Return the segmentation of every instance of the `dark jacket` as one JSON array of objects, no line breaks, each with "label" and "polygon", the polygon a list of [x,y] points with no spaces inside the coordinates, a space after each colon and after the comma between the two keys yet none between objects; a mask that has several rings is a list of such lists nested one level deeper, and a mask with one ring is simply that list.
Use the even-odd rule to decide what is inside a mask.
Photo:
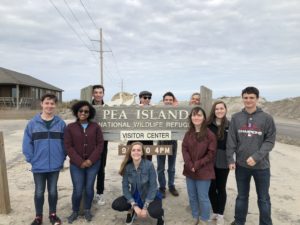
[{"label": "dark jacket", "polygon": [[26,157],[26,161],[32,165],[32,173],[39,173],[59,171],[63,166],[64,161],[66,157],[63,141],[63,133],[66,125],[64,121],[57,116],[54,117],[49,129],[47,128],[45,123],[42,119],[40,113],[35,115],[33,119],[29,121],[24,132],[23,145],[23,153]]},{"label": "dark jacket", "polygon": [[70,163],[74,164],[79,167],[85,160],[90,159],[93,164],[100,159],[100,156],[103,150],[103,135],[100,126],[94,122],[90,122],[85,130],[83,128],[79,122],[74,122],[69,124],[66,128],[64,138],[64,142],[67,153],[70,159]]},{"label": "dark jacket", "polygon": [[[217,148],[215,163],[215,167],[218,168],[224,169],[228,169],[228,166],[226,152],[226,145],[229,127],[229,123],[230,124],[228,120],[226,120],[224,130],[223,139],[217,139]],[[216,135],[216,139],[217,137],[218,131],[218,127],[216,123],[214,122],[208,125],[208,128]]]},{"label": "dark jacket", "polygon": [[[272,117],[268,113],[263,112],[261,108],[257,107],[257,109],[254,113],[250,114],[244,109],[240,112],[237,113],[232,116],[227,142],[227,159],[229,164],[235,163],[234,156],[234,152],[236,156],[236,161],[238,165],[248,168],[253,169],[265,169],[270,167],[269,153],[273,148],[275,143],[276,133],[276,129],[274,121]],[[255,166],[248,166],[246,160],[251,156],[255,160],[256,164]]]},{"label": "dark jacket", "polygon": [[[217,143],[215,135],[207,128],[207,137],[203,141],[199,142],[196,138],[195,132],[188,131],[185,135],[182,144],[182,151],[184,162],[184,166],[183,175],[193,179],[198,179],[203,180],[214,179],[215,177],[214,169],[214,165],[216,150]],[[192,172],[191,168],[195,168],[195,172]]]}]

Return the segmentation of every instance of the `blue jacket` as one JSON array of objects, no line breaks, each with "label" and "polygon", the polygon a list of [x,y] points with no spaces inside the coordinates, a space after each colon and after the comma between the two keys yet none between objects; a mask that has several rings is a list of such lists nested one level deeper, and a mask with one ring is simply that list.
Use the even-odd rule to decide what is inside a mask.
[{"label": "blue jacket", "polygon": [[64,130],[66,126],[64,121],[57,116],[54,116],[54,118],[49,129],[47,128],[45,123],[42,119],[40,114],[36,114],[33,119],[29,121],[24,132],[23,143],[23,154],[25,155],[26,161],[32,165],[32,173],[39,173],[59,171],[63,166],[64,161],[66,156],[64,148],[63,136]]},{"label": "blue jacket", "polygon": [[152,162],[146,159],[142,159],[139,166],[136,170],[132,162],[126,165],[124,173],[122,182],[122,186],[123,194],[129,203],[134,202],[133,194],[137,188],[143,202],[150,203],[154,200],[157,194],[158,189],[156,172],[154,166]]}]

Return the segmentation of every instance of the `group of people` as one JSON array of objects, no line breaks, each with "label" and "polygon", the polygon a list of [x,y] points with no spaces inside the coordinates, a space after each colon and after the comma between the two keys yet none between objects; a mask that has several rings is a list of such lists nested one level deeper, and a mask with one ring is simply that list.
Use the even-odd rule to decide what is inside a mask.
[{"label": "group of people", "polygon": [[[230,170],[235,169],[235,174],[238,192],[236,200],[234,221],[230,225],[245,225],[248,209],[248,203],[251,177],[253,176],[256,187],[260,215],[259,220],[259,225],[272,225],[271,206],[269,193],[270,179],[270,169],[269,154],[275,143],[276,130],[273,118],[257,106],[260,91],[254,87],[246,87],[241,93],[244,106],[243,110],[233,115],[230,122],[227,117],[227,106],[223,101],[215,100],[208,117],[200,102],[200,93],[193,93],[189,104],[193,106],[188,118],[189,126],[182,142],[182,154],[184,162],[183,174],[186,178],[186,186],[194,224],[206,224],[211,220],[215,220],[218,225],[224,224],[224,212],[227,198],[226,189],[227,178]],[[101,128],[93,119],[95,115],[94,105],[103,105],[104,87],[96,84],[93,88],[93,99],[92,104],[86,101],[79,101],[72,106],[72,111],[76,121],[67,125],[54,113],[57,100],[56,95],[48,94],[44,95],[41,100],[42,112],[29,121],[24,133],[23,150],[27,162],[31,163],[35,187],[34,202],[37,215],[31,225],[40,225],[43,221],[43,213],[44,195],[46,184],[48,191],[49,213],[49,220],[54,225],[61,225],[61,219],[56,215],[57,193],[57,180],[67,154],[70,159],[70,172],[73,185],[72,202],[72,212],[68,218],[68,222],[72,223],[78,218],[80,203],[84,192],[84,218],[88,221],[92,220],[91,208],[93,199],[100,205],[105,204],[104,189],[105,170],[108,143],[103,138]],[[142,218],[149,216],[157,219],[157,225],[165,225],[162,201],[166,196],[166,186],[174,197],[180,195],[175,186],[175,167],[177,151],[177,140],[157,142],[163,145],[172,145],[173,154],[167,156],[163,155],[157,156],[157,168],[155,169],[152,158],[145,154],[144,145],[152,145],[153,141],[131,141],[129,150],[126,154],[118,172],[122,177],[122,190],[123,194],[112,202],[112,209],[127,212],[126,224],[132,224],[136,216]],[[166,92],[163,97],[163,104],[175,107],[179,103],[172,92]],[[141,106],[150,105],[152,93],[148,91],[142,91],[139,96]],[[166,181],[165,170],[166,158],[168,162],[168,182]],[[97,176],[96,193],[94,195],[94,184]]]}]

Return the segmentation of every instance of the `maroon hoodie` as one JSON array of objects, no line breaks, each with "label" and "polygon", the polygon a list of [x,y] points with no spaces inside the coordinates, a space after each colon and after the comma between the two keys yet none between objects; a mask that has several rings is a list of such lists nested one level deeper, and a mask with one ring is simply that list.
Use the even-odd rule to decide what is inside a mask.
[{"label": "maroon hoodie", "polygon": [[[188,131],[185,135],[182,144],[182,151],[184,162],[184,166],[183,175],[188,177],[192,179],[205,180],[210,180],[215,178],[214,167],[215,158],[217,143],[215,135],[208,129],[207,132],[207,137],[202,141],[197,141],[195,132]],[[192,171],[192,168],[194,168],[195,172]]]},{"label": "maroon hoodie", "polygon": [[97,123],[93,122],[89,122],[87,127],[85,130],[77,120],[76,122],[70,123],[66,128],[64,135],[64,140],[65,148],[70,159],[70,163],[74,164],[79,167],[80,167],[83,162],[88,159],[94,164],[98,160],[100,159],[100,156],[103,150],[103,135],[100,127]]}]

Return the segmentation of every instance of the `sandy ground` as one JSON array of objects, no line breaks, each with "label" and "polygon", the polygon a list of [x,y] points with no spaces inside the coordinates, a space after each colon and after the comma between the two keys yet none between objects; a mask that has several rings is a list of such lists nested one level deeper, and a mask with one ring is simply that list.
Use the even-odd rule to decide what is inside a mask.
[{"label": "sandy ground", "polygon": [[[0,225],[29,225],[34,217],[34,206],[33,199],[34,185],[30,165],[25,162],[21,152],[21,147],[23,132],[27,120],[0,120],[0,131],[4,132],[5,147],[10,193],[12,212],[8,215],[0,215]],[[271,171],[272,173],[270,190],[272,203],[272,214],[274,225],[284,224],[285,225],[300,224],[300,182],[298,179],[300,176],[300,147],[278,143],[277,142],[275,148],[271,154]],[[92,222],[88,224],[94,225],[99,224],[104,225],[112,224],[117,225],[124,224],[126,214],[113,211],[110,207],[113,199],[121,195],[121,178],[117,173],[123,156],[117,156],[117,147],[118,143],[109,143],[109,151],[106,170],[106,188],[105,195],[107,204],[103,206],[93,205],[92,211],[95,216]],[[176,185],[180,193],[180,197],[173,197],[167,191],[167,196],[163,203],[165,211],[166,224],[171,225],[178,224],[192,224],[192,220],[190,212],[188,208],[188,200],[185,182],[185,178],[182,174],[183,161],[180,148],[178,152],[176,171]],[[61,172],[58,185],[59,195],[58,208],[57,213],[67,225],[66,217],[71,213],[71,200],[72,186],[69,171],[69,162],[65,162],[65,169]],[[235,199],[236,195],[236,186],[233,172],[231,172],[229,178],[227,187],[228,193],[228,199],[225,212],[226,225],[233,220]],[[258,210],[256,202],[256,197],[255,188],[252,182],[249,206],[249,214],[247,218],[247,225],[258,225]],[[134,222],[134,224],[146,224],[144,225],[156,224],[155,220],[148,218],[143,221],[139,219]],[[45,216],[43,224],[48,225],[50,224],[47,218],[48,206],[47,201],[45,201],[44,212]],[[87,224],[84,219],[80,219],[73,225]],[[153,162],[156,164],[155,156]]]}]

